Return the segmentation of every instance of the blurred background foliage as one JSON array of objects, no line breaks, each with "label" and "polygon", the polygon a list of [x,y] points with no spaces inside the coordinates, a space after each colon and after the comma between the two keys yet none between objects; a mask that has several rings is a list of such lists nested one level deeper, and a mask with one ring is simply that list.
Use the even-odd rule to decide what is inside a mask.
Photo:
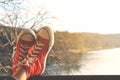
[{"label": "blurred background foliage", "polygon": [[[50,75],[49,72],[49,66],[56,65],[58,65],[53,67],[58,67],[57,71],[64,71],[65,73],[69,73],[73,70],[78,70],[80,66],[80,62],[82,55],[85,55],[88,51],[93,50],[103,49],[108,48],[120,47],[120,34],[107,34],[89,33],[74,33],[66,31],[54,31],[55,39],[54,45],[48,56],[47,63],[47,68],[44,75]],[[13,27],[9,27],[1,26],[0,29],[0,68],[1,71],[5,71],[9,73],[11,73],[11,69],[12,59],[14,56],[13,51],[14,53],[13,47],[15,47],[15,43],[16,42],[12,43],[14,41],[14,37],[13,37],[9,34],[12,34]],[[16,28],[18,35],[21,29],[22,28]],[[35,32],[37,32],[36,30]]]}]

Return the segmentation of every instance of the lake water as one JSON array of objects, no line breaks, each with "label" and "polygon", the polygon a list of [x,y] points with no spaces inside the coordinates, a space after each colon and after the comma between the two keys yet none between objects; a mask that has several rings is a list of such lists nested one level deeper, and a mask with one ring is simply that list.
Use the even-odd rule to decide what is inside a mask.
[{"label": "lake water", "polygon": [[120,48],[115,48],[113,49],[108,49],[93,51],[88,52],[88,54],[84,56],[83,57],[81,62],[80,63],[81,66],[78,71],[71,71],[73,72],[69,74],[72,75],[120,75]]}]

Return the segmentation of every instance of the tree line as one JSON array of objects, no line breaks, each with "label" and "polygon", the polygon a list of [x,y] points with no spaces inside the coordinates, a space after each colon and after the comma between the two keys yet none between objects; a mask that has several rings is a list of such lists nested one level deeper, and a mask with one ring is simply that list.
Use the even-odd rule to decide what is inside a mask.
[{"label": "tree line", "polygon": [[61,31],[56,31],[55,34],[55,44],[53,49],[56,51],[56,50],[60,51],[59,50],[61,51],[66,50],[68,51],[73,50],[78,50],[82,51],[87,50],[85,51],[91,50],[102,49],[109,48],[120,47],[120,34],[107,34],[91,33],[79,33],[81,32],[77,33],[72,33],[67,31],[59,32]]}]

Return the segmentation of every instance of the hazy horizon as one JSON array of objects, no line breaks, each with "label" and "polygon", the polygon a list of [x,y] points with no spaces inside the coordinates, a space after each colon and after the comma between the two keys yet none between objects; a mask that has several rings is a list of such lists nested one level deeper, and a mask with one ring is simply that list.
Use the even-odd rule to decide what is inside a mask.
[{"label": "hazy horizon", "polygon": [[117,32],[109,33],[105,33],[97,32],[93,32],[81,31],[77,31],[79,32],[75,31],[63,30],[54,30],[55,32],[58,31],[62,32],[66,31],[72,33],[92,33],[105,34],[120,34],[120,32],[119,32],[115,33]]}]

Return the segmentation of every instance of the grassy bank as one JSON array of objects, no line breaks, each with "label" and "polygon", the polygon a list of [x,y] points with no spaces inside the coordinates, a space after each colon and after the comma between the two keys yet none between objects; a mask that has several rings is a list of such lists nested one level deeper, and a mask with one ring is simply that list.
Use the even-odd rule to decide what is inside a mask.
[{"label": "grassy bank", "polygon": [[[84,54],[86,53],[82,53],[74,52],[74,54],[72,50],[72,52],[68,51],[63,51],[65,52],[59,51],[54,51],[52,50],[49,55],[47,61],[47,66],[48,66],[52,65],[57,64],[59,68],[58,72],[59,71],[66,73],[69,73],[73,70],[77,71],[78,70],[80,66],[79,63],[81,59],[83,54]],[[50,72],[47,72],[47,68],[45,73],[48,73]],[[45,74],[48,75],[50,74]]]}]

